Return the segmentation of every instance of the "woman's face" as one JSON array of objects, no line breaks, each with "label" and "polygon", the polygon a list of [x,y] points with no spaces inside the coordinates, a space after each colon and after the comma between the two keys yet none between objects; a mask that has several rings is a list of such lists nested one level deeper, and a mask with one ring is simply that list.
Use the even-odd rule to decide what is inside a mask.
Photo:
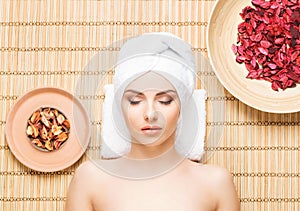
[{"label": "woman's face", "polygon": [[163,77],[153,72],[148,72],[132,82],[126,87],[122,100],[122,109],[125,121],[130,132],[132,140],[131,142],[154,146],[162,143],[171,138],[175,139],[175,133],[180,111],[180,105],[178,96],[174,88],[170,82]]}]

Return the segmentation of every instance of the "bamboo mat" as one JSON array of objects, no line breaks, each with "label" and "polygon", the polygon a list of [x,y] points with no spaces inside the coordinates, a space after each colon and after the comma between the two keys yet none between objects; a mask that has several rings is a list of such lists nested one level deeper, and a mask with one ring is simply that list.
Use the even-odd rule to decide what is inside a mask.
[{"label": "bamboo mat", "polygon": [[[228,93],[219,83],[207,60],[205,37],[209,15],[215,0],[172,0],[168,1],[156,0],[135,0],[127,1],[107,0],[89,1],[69,0],[53,1],[1,0],[0,5],[0,171],[0,210],[63,210],[69,183],[76,168],[84,161],[91,158],[99,158],[101,143],[100,139],[101,117],[100,111],[103,100],[103,92],[92,89],[83,89],[88,83],[103,74],[104,83],[110,82],[113,74],[113,70],[102,72],[110,68],[103,62],[103,66],[95,69],[93,65],[87,66],[98,55],[102,55],[105,61],[112,61],[124,39],[146,32],[163,31],[172,32],[192,44],[198,66],[198,87],[204,88],[208,91],[207,110],[207,138],[206,143],[207,153],[203,160],[207,163],[223,166],[231,172],[240,198],[242,210],[299,210],[300,199],[299,194],[300,184],[299,157],[299,133],[300,117],[299,113],[287,114],[270,114],[250,108]],[[8,113],[18,98],[27,91],[42,86],[49,86],[62,88],[75,94],[87,108],[91,116],[91,140],[86,152],[80,160],[70,167],[62,171],[50,173],[36,172],[22,165],[12,154],[7,144],[5,136],[6,117]]]}]

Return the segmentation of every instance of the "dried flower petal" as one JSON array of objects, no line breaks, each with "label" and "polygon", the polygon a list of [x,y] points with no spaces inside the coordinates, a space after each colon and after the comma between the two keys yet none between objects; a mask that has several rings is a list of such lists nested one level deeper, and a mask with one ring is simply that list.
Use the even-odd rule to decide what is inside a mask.
[{"label": "dried flower petal", "polygon": [[235,55],[237,52],[237,46],[233,44],[232,45],[232,50],[234,53]]},{"label": "dried flower petal", "polygon": [[39,147],[43,147],[43,143],[38,139],[34,139],[30,142],[33,144],[37,145]]},{"label": "dried flower petal", "polygon": [[54,135],[58,135],[63,132],[62,129],[64,127],[56,125],[52,125],[51,131],[53,134]]},{"label": "dried flower petal", "polygon": [[49,128],[50,126],[50,124],[45,115],[44,112],[41,112],[41,120],[45,126]]},{"label": "dried flower petal", "polygon": [[39,110],[35,112],[34,113],[31,117],[30,120],[32,124],[33,122],[33,124],[37,122],[40,117],[40,111]]},{"label": "dried flower petal", "polygon": [[57,117],[57,120],[58,124],[62,124],[63,123],[65,119],[63,115],[61,114],[60,113]]},{"label": "dried flower petal", "polygon": [[51,151],[53,150],[53,146],[50,141],[49,139],[48,142],[47,140],[45,144],[46,150],[47,148],[50,152]]},{"label": "dried flower petal", "polygon": [[68,138],[68,134],[64,132],[62,133],[58,135],[57,134],[56,141],[62,142],[64,141]]},{"label": "dried flower petal", "polygon": [[59,148],[62,143],[63,142],[58,141],[54,141],[53,145],[55,149],[59,149]]},{"label": "dried flower petal", "polygon": [[32,127],[30,125],[28,126],[27,127],[26,134],[29,136],[33,136],[34,132]]},{"label": "dried flower petal", "polygon": [[43,126],[43,127],[39,132],[40,137],[45,140],[47,140],[48,134],[47,130],[45,126]]},{"label": "dried flower petal", "polygon": [[277,65],[273,63],[269,63],[267,64],[270,68],[271,69],[276,69]]},{"label": "dried flower petal", "polygon": [[65,120],[63,123],[64,126],[68,129],[70,129],[70,121],[69,120]]},{"label": "dried flower petal", "polygon": [[262,47],[258,47],[258,49],[262,54],[267,55],[268,55],[268,53],[267,49],[266,49]]},{"label": "dried flower petal", "polygon": [[27,127],[27,134],[33,137],[34,138],[36,138],[39,134],[38,127],[30,122],[31,121],[28,121],[29,125]]}]

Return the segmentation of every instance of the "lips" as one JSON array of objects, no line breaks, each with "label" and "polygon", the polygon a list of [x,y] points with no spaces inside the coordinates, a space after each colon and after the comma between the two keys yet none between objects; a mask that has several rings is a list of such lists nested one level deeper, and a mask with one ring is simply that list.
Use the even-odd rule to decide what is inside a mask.
[{"label": "lips", "polygon": [[161,127],[152,125],[149,125],[142,127],[141,130],[144,134],[155,135],[153,134],[159,133],[162,129]]},{"label": "lips", "polygon": [[161,130],[162,128],[158,126],[148,125],[146,126],[145,126],[140,130]]}]

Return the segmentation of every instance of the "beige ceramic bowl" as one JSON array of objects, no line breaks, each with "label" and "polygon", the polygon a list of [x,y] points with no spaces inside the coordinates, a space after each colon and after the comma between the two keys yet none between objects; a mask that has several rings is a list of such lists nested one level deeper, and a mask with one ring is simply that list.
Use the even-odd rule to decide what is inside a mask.
[{"label": "beige ceramic bowl", "polygon": [[251,6],[251,0],[219,0],[216,3],[212,11],[207,31],[207,41],[208,53],[211,63],[216,75],[225,88],[233,95],[241,101],[250,106],[263,111],[275,113],[288,113],[300,111],[300,85],[294,88],[290,88],[283,91],[281,90],[277,92],[271,89],[271,83],[264,81],[246,79],[248,72],[244,65],[245,64],[238,64],[235,60],[235,56],[231,49],[232,44],[235,44],[237,40],[237,25],[243,21],[239,14],[246,5]]},{"label": "beige ceramic bowl", "polygon": [[[7,142],[12,152],[18,160],[26,166],[36,171],[49,172],[58,171],[67,168],[76,162],[83,154],[87,148],[90,136],[90,123],[88,115],[79,100],[69,93],[60,89],[46,87],[48,88],[38,88],[26,93],[18,100],[10,111],[7,119],[6,128],[6,134]],[[57,150],[46,152],[38,149],[32,145],[27,136],[26,131],[27,121],[34,111],[41,107],[50,107],[55,108],[62,112],[70,121],[70,132],[68,140]]]}]

